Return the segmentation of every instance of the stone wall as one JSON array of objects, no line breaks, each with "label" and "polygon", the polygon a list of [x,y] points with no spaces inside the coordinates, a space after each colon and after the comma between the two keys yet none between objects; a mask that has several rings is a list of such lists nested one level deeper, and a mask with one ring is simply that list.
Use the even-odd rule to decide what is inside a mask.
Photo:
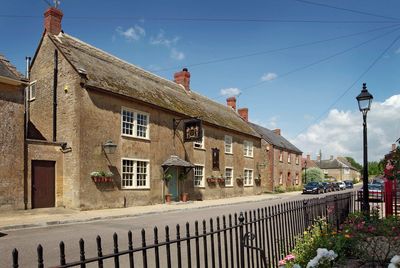
[{"label": "stone wall", "polygon": [[[273,167],[273,178],[275,187],[280,185],[284,188],[287,188],[289,186],[296,186],[296,174],[298,174],[298,185],[301,185],[302,181],[301,180],[301,154],[298,155],[298,161],[296,164],[296,154],[294,153],[282,150],[279,148],[273,147],[273,160],[274,158]],[[288,161],[288,154],[292,155],[290,163]],[[281,150],[283,154],[282,161],[280,161],[280,154]],[[282,172],[282,180],[280,183],[280,175]],[[288,177],[289,173],[290,171],[290,177]]]},{"label": "stone wall", "polygon": [[24,163],[24,113],[23,88],[0,83],[0,131],[0,195],[0,209],[23,209],[24,207],[23,193]]}]

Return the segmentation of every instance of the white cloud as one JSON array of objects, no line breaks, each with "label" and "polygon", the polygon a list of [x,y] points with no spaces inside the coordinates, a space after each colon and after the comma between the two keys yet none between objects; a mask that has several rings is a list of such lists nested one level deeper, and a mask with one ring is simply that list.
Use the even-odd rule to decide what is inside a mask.
[{"label": "white cloud", "polygon": [[[363,146],[362,135],[363,137],[362,116],[358,109],[353,111],[340,111],[333,108],[325,118],[318,123],[309,127],[305,133],[301,134],[293,140],[293,143],[304,152],[312,152],[314,158],[321,148],[324,160],[331,155],[338,156],[351,156],[362,164]],[[391,146],[400,136],[400,95],[395,95],[382,102],[373,102],[371,109],[367,116],[368,138],[368,149],[369,161],[378,161],[390,150]]]},{"label": "white cloud", "polygon": [[221,89],[220,91],[220,95],[225,96],[237,96],[241,94],[241,92],[239,88],[227,88],[225,89]]},{"label": "white cloud", "polygon": [[279,76],[275,73],[266,73],[268,74],[264,74],[261,78],[262,81],[270,81],[275,79]]},{"label": "white cloud", "polygon": [[133,25],[135,26],[129,28],[125,30],[124,31],[122,27],[117,27],[116,31],[119,34],[129,41],[138,41],[140,38],[145,36],[146,34],[145,29],[137,25]]},{"label": "white cloud", "polygon": [[275,115],[270,117],[265,121],[259,120],[257,119],[253,120],[254,123],[258,125],[262,126],[271,130],[279,128],[277,123],[279,119],[279,117]]},{"label": "white cloud", "polygon": [[395,52],[395,54],[400,54],[400,48],[398,48]]},{"label": "white cloud", "polygon": [[185,54],[183,52],[179,51],[178,51],[174,48],[172,48],[170,52],[170,56],[172,59],[179,60],[183,60],[185,58]]},{"label": "white cloud", "polygon": [[166,47],[170,47],[178,42],[180,38],[177,36],[174,37],[169,39],[166,37],[165,36],[165,31],[161,29],[157,35],[156,37],[152,36],[150,39],[150,44],[155,45],[161,45]]}]

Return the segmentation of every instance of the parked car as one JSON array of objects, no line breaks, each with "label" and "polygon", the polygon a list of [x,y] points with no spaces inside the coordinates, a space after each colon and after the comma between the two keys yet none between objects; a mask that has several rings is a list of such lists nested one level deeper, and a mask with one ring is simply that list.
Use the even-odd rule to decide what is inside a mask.
[{"label": "parked car", "polygon": [[339,190],[345,190],[346,188],[346,184],[344,182],[341,181],[337,182],[337,183],[339,187]]},{"label": "parked car", "polygon": [[352,189],[353,187],[353,182],[351,181],[347,181],[349,180],[345,181],[344,182],[346,186],[346,189]]},{"label": "parked car", "polygon": [[337,181],[333,181],[335,182],[332,182],[332,185],[333,191],[340,191],[340,187],[338,182]]},{"label": "parked car", "polygon": [[317,182],[309,182],[304,186],[303,190],[303,194],[309,193],[313,193],[317,194],[322,193],[324,192],[324,188],[322,184],[323,183]]},{"label": "parked car", "polygon": [[335,190],[332,183],[330,182],[322,182],[323,188],[324,186],[324,191],[325,193],[334,191]]},{"label": "parked car", "polygon": [[[384,200],[384,187],[380,184],[368,184],[368,189],[369,201],[372,202],[383,202]],[[363,188],[360,188],[357,195],[359,200],[362,200],[363,198]]]}]

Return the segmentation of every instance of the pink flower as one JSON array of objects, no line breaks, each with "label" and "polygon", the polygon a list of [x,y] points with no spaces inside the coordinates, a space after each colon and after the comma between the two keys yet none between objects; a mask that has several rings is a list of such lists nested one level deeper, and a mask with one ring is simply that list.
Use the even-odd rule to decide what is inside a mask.
[{"label": "pink flower", "polygon": [[285,259],[285,260],[290,261],[295,259],[295,256],[292,254],[290,254],[286,256]]},{"label": "pink flower", "polygon": [[284,266],[286,264],[286,260],[284,258],[282,261],[281,259],[278,263],[278,266]]}]

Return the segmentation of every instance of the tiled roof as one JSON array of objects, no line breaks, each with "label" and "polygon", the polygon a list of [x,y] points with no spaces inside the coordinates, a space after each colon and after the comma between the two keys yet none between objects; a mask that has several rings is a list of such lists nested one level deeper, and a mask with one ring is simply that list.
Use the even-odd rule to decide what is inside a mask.
[{"label": "tiled roof", "polygon": [[249,123],[253,129],[259,133],[263,139],[264,139],[271,144],[279,148],[297,153],[301,154],[303,152],[300,150],[282,136],[275,133],[273,131],[266,128],[253,123]]},{"label": "tiled roof", "polygon": [[23,76],[17,70],[10,62],[10,61],[5,58],[1,53],[0,56],[0,76],[15,80],[19,80],[23,79]]},{"label": "tiled roof", "polygon": [[357,170],[357,169],[352,166],[344,157],[337,157],[336,159],[332,159],[326,160],[316,161],[317,165],[322,169],[339,169],[343,167],[345,165],[349,167],[350,169]]},{"label": "tiled roof", "polygon": [[172,155],[160,166],[165,167],[169,167],[173,166],[178,167],[194,167],[194,165],[182,159],[175,155]]},{"label": "tiled roof", "polygon": [[122,60],[71,36],[61,32],[58,36],[47,34],[53,42],[72,65],[79,73],[85,73],[87,78],[87,86],[102,89],[110,92],[129,97],[190,117],[197,117],[206,122],[257,137],[259,136],[236,112],[229,107],[213,101],[193,91],[187,92],[182,86],[153,74],[126,62]]}]

